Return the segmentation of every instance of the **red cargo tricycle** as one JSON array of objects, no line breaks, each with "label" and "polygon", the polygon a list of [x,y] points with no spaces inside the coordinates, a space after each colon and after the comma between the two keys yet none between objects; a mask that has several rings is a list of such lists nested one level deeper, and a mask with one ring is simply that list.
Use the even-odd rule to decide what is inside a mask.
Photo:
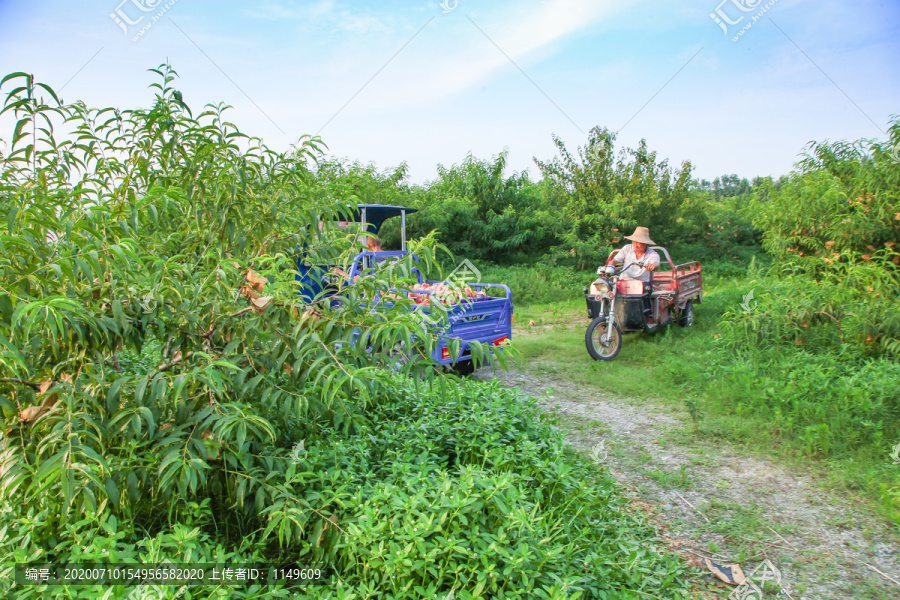
[{"label": "red cargo tricycle", "polygon": [[617,251],[611,252],[604,266],[599,267],[597,271],[598,278],[593,282],[592,287],[584,289],[590,323],[586,331],[585,340],[588,353],[596,360],[613,360],[621,349],[623,332],[642,331],[652,334],[661,327],[677,321],[683,328],[694,324],[694,305],[702,303],[702,284],[700,264],[695,261],[675,266],[664,247],[651,247],[661,256],[661,264],[652,274],[651,282],[647,284],[637,280],[620,278],[631,265],[643,266],[642,262],[631,263],[618,267],[610,264]]}]

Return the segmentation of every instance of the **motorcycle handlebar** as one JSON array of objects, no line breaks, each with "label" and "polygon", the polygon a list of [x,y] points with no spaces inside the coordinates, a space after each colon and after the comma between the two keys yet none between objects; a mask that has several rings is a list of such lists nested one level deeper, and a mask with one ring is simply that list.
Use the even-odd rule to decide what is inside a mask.
[{"label": "motorcycle handlebar", "polygon": [[646,268],[644,263],[641,261],[635,261],[626,265],[621,267],[617,267],[618,275],[624,272],[632,266],[638,266],[642,268],[642,269]]},{"label": "motorcycle handlebar", "polygon": [[[614,264],[601,266],[597,270],[597,275],[620,275],[632,266],[638,266],[643,269],[647,269],[643,261],[635,261],[624,266],[619,267]],[[614,269],[612,273],[611,273],[606,270],[610,268]]]}]

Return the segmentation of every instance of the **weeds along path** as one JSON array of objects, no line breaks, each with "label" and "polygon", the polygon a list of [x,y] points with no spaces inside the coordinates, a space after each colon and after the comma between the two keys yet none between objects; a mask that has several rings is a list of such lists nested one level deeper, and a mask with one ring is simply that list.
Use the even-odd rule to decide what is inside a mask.
[{"label": "weeds along path", "polygon": [[559,426],[567,430],[567,440],[588,459],[607,466],[636,506],[655,523],[662,538],[697,570],[697,581],[705,599],[737,597],[741,590],[720,583],[705,569],[705,556],[722,565],[739,563],[747,575],[768,557],[780,572],[784,594],[770,584],[764,597],[812,600],[900,598],[900,579],[900,540],[890,526],[867,510],[855,498],[824,492],[813,480],[813,476],[740,452],[722,440],[696,441],[686,414],[652,404],[601,396],[596,390],[587,390],[559,374],[544,375],[539,363],[502,373],[482,368],[473,376],[483,380],[497,379],[539,399],[544,410],[557,418]]}]

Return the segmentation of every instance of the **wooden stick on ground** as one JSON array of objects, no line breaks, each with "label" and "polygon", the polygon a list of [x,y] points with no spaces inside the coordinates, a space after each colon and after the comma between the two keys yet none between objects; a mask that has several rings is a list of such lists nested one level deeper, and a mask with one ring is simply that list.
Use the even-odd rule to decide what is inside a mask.
[{"label": "wooden stick on ground", "polygon": [[898,585],[900,585],[900,582],[887,575],[875,567],[866,563],[866,566],[870,569],[876,572],[884,577],[889,580]]},{"label": "wooden stick on ground", "polygon": [[[770,542],[766,542],[733,534],[736,537],[747,541],[766,546],[778,548],[782,548],[782,541]],[[732,534],[725,534],[727,538]]]},{"label": "wooden stick on ground", "polygon": [[[694,551],[682,545],[680,548],[692,554],[701,558],[708,559],[709,557]],[[714,553],[709,553],[716,557],[717,557],[721,560],[730,561],[727,557]]]},{"label": "wooden stick on ground", "polygon": [[691,508],[706,520],[707,523],[710,523],[710,520],[679,493],[676,491],[675,493]]},{"label": "wooden stick on ground", "polygon": [[[704,552],[714,557],[717,557],[722,560],[731,562],[735,562],[732,558],[724,555],[720,554],[707,550],[693,546],[689,546],[686,544],[681,544],[683,545],[678,547],[690,548],[697,551]],[[704,558],[708,558],[705,555]]]},{"label": "wooden stick on ground", "polygon": [[796,550],[796,549],[791,546],[787,541],[787,540],[770,527],[766,526],[769,530],[784,542],[784,544],[788,546],[790,548]]}]

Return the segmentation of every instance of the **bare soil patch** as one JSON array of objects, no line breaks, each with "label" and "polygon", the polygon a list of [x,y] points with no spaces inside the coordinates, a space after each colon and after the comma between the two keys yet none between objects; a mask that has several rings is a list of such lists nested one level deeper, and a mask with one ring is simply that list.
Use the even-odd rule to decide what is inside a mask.
[{"label": "bare soil patch", "polygon": [[[633,501],[655,524],[661,536],[692,565],[705,571],[704,556],[722,565],[740,563],[746,575],[767,558],[780,570],[782,592],[766,590],[765,598],[791,598],[798,600],[854,599],[900,599],[900,586],[887,578],[900,582],[900,540],[895,529],[876,515],[859,498],[828,492],[818,485],[814,474],[801,472],[736,449],[724,440],[695,439],[689,419],[681,407],[666,408],[610,397],[586,396],[583,389],[561,376],[542,376],[528,370],[514,370],[504,373],[482,368],[473,376],[484,380],[497,379],[538,399],[543,409],[556,417],[561,428],[567,429],[567,441],[589,459],[607,466]],[[735,589],[718,583],[711,574],[702,579],[710,591],[704,593],[706,598],[727,598]]]}]

